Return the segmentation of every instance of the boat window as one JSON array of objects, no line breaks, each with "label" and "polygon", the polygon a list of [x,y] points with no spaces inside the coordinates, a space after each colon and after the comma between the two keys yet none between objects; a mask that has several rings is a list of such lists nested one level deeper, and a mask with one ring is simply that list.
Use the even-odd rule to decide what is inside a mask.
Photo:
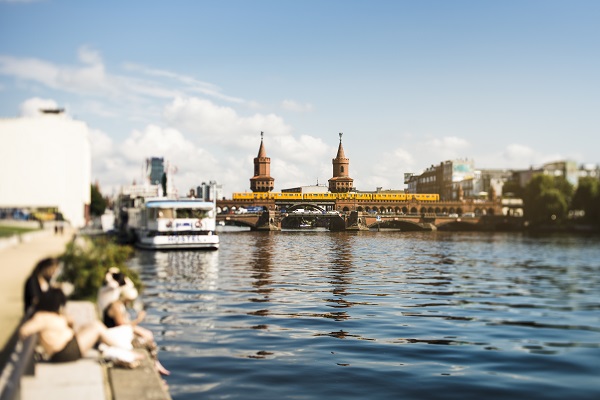
[{"label": "boat window", "polygon": [[153,210],[156,214],[155,213],[155,218],[169,218],[169,219],[173,218],[174,213],[173,211],[175,210],[171,209],[153,209]]},{"label": "boat window", "polygon": [[208,215],[206,210],[194,209],[177,209],[177,218],[195,218],[199,219],[204,218]]}]

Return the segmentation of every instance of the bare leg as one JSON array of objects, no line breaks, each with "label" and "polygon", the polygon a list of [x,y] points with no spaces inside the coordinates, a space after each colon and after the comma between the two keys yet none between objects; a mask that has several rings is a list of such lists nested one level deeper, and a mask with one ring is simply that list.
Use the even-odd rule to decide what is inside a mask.
[{"label": "bare leg", "polygon": [[95,321],[86,325],[79,330],[76,334],[77,342],[78,342],[81,354],[83,355],[89,350],[93,347],[100,337],[101,327],[97,324],[100,321]]},{"label": "bare leg", "polygon": [[160,374],[165,375],[170,375],[170,371],[165,368],[159,361],[157,358],[155,361],[155,368]]},{"label": "bare leg", "polygon": [[110,346],[116,346],[119,344],[110,339],[110,338],[107,334],[107,329],[105,325],[99,321],[94,321],[91,323],[86,325],[76,333],[76,335],[80,350],[82,354],[86,353],[89,350],[100,340]]},{"label": "bare leg", "polygon": [[136,326],[133,326],[134,333],[149,342],[153,342],[154,341],[153,332],[148,329],[142,327],[138,325],[134,325]]}]

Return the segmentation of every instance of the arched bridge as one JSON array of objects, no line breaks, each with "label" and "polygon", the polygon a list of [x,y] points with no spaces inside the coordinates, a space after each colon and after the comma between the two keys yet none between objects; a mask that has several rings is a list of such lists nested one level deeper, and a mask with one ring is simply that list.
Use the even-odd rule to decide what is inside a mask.
[{"label": "arched bridge", "polygon": [[520,227],[522,218],[503,216],[439,216],[428,214],[416,215],[394,214],[378,214],[359,212],[354,211],[347,214],[342,214],[332,211],[328,212],[306,211],[300,212],[281,213],[272,211],[265,211],[257,213],[231,214],[218,214],[217,220],[226,224],[250,227],[251,230],[279,230],[283,228],[314,227],[324,227],[332,231],[344,231],[376,229],[381,230],[419,231],[445,230],[452,231],[463,231],[508,229],[512,230]]}]

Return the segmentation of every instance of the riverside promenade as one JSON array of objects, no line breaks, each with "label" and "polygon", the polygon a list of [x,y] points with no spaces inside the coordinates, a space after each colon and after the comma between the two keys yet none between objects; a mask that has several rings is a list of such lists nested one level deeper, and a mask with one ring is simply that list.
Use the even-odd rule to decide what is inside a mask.
[{"label": "riverside promenade", "polygon": [[[97,351],[91,351],[80,360],[69,363],[55,364],[42,362],[36,364],[34,376],[23,376],[20,383],[19,400],[67,400],[71,399],[102,400],[151,400],[172,399],[147,354],[141,366],[132,370],[112,367],[102,361]],[[3,350],[18,326],[23,316],[23,295],[24,283],[38,261],[46,257],[59,256],[64,253],[66,245],[78,232],[67,227],[62,235],[54,233],[54,226],[49,228],[21,235],[20,238],[0,239],[0,341]],[[83,323],[97,317],[94,305],[89,302],[69,302],[65,311],[76,320]]]}]

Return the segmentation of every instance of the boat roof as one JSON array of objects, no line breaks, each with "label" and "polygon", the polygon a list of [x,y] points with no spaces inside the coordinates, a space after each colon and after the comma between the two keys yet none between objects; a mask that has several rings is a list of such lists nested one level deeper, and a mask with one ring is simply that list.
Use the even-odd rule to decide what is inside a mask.
[{"label": "boat roof", "polygon": [[146,202],[145,205],[148,208],[188,208],[209,209],[213,209],[215,206],[213,202],[207,202],[202,200],[186,199],[182,199],[180,200],[151,200]]}]

